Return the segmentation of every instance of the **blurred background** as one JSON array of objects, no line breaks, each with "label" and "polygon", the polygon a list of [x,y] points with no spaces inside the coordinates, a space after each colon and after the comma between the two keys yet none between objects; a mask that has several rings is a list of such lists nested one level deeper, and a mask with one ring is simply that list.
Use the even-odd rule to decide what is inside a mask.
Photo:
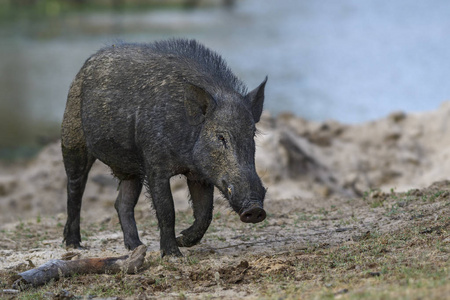
[{"label": "blurred background", "polygon": [[285,0],[261,1],[253,0],[0,0],[0,159],[9,161],[32,156],[43,145],[58,138],[60,125],[70,84],[85,60],[98,49],[121,40],[128,42],[146,42],[173,37],[195,38],[221,54],[235,73],[252,89],[269,75],[265,108],[274,115],[286,111],[308,119],[321,121],[331,119],[346,123],[357,123],[375,119],[398,110],[413,112],[434,109],[443,101],[450,99],[450,1],[370,0],[366,1],[350,0],[333,1]]}]

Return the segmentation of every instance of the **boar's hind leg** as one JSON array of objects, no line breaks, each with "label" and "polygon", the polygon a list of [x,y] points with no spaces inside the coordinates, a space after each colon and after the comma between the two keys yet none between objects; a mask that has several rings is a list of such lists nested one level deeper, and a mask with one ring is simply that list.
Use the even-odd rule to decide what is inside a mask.
[{"label": "boar's hind leg", "polygon": [[174,205],[170,187],[169,179],[161,179],[148,176],[147,179],[147,183],[148,187],[156,214],[160,231],[160,244],[161,256],[163,257],[167,255],[174,256],[182,256],[177,244],[175,236],[175,216]]},{"label": "boar's hind leg", "polygon": [[214,187],[213,185],[197,181],[188,180],[187,181],[191,197],[195,221],[193,225],[181,232],[182,236],[177,237],[177,245],[183,247],[190,247],[196,244],[200,241],[207,230],[212,220],[213,204],[213,197]]},{"label": "boar's hind leg", "polygon": [[67,213],[68,215],[66,224],[64,230],[64,239],[66,243],[66,246],[71,246],[75,248],[80,248],[81,237],[80,234],[80,214],[82,199],[89,171],[95,160],[95,158],[88,153],[84,147],[72,149],[68,149],[63,146],[63,156],[66,173],[68,178],[67,187]]},{"label": "boar's hind leg", "polygon": [[139,238],[134,215],[134,209],[139,197],[140,193],[142,189],[142,181],[138,178],[128,180],[121,180],[119,194],[116,200],[115,205],[118,214],[124,237],[125,247],[130,250],[133,250],[142,244]]}]

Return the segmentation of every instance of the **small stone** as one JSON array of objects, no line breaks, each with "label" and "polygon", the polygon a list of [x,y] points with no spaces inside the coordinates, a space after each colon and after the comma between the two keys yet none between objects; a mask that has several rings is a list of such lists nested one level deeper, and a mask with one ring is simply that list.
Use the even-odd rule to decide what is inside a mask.
[{"label": "small stone", "polygon": [[398,112],[394,112],[389,115],[388,118],[394,122],[394,123],[398,123],[403,120],[407,117],[406,113],[401,111],[396,111]]},{"label": "small stone", "polygon": [[341,290],[340,290],[335,293],[335,295],[340,295],[348,293],[350,291],[346,288],[345,288]]},{"label": "small stone", "polygon": [[323,186],[316,188],[316,191],[320,196],[321,197],[325,198],[330,196],[332,192],[331,191],[327,186]]},{"label": "small stone", "polygon": [[220,278],[220,274],[217,272],[214,273],[214,278],[216,282],[219,282]]}]

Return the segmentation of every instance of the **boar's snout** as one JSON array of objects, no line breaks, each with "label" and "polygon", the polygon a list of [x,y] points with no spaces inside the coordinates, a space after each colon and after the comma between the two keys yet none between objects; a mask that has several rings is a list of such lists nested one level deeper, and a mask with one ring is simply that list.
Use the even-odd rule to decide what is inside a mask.
[{"label": "boar's snout", "polygon": [[249,223],[257,223],[263,221],[266,217],[266,213],[264,209],[260,207],[255,206],[246,210],[240,214],[240,219],[242,222]]}]

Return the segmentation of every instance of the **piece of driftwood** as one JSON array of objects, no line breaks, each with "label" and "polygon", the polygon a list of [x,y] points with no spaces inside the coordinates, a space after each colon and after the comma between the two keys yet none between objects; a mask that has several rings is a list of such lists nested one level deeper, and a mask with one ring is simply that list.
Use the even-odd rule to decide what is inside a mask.
[{"label": "piece of driftwood", "polygon": [[341,187],[332,172],[311,155],[306,152],[307,142],[304,138],[297,136],[287,129],[282,131],[280,139],[280,145],[285,148],[287,155],[287,160],[288,175],[292,178],[294,178],[306,175],[312,176],[314,179],[328,187],[331,192],[350,197],[358,196],[357,190]]},{"label": "piece of driftwood", "polygon": [[130,274],[136,273],[142,268],[146,252],[146,247],[142,245],[138,247],[129,255],[117,257],[78,259],[79,260],[62,260],[58,259],[52,260],[36,268],[17,274],[22,277],[15,281],[12,288],[19,289],[24,289],[31,286],[36,287],[44,284],[53,279],[57,280],[62,277],[68,277],[75,274],[112,274],[122,272]]}]

